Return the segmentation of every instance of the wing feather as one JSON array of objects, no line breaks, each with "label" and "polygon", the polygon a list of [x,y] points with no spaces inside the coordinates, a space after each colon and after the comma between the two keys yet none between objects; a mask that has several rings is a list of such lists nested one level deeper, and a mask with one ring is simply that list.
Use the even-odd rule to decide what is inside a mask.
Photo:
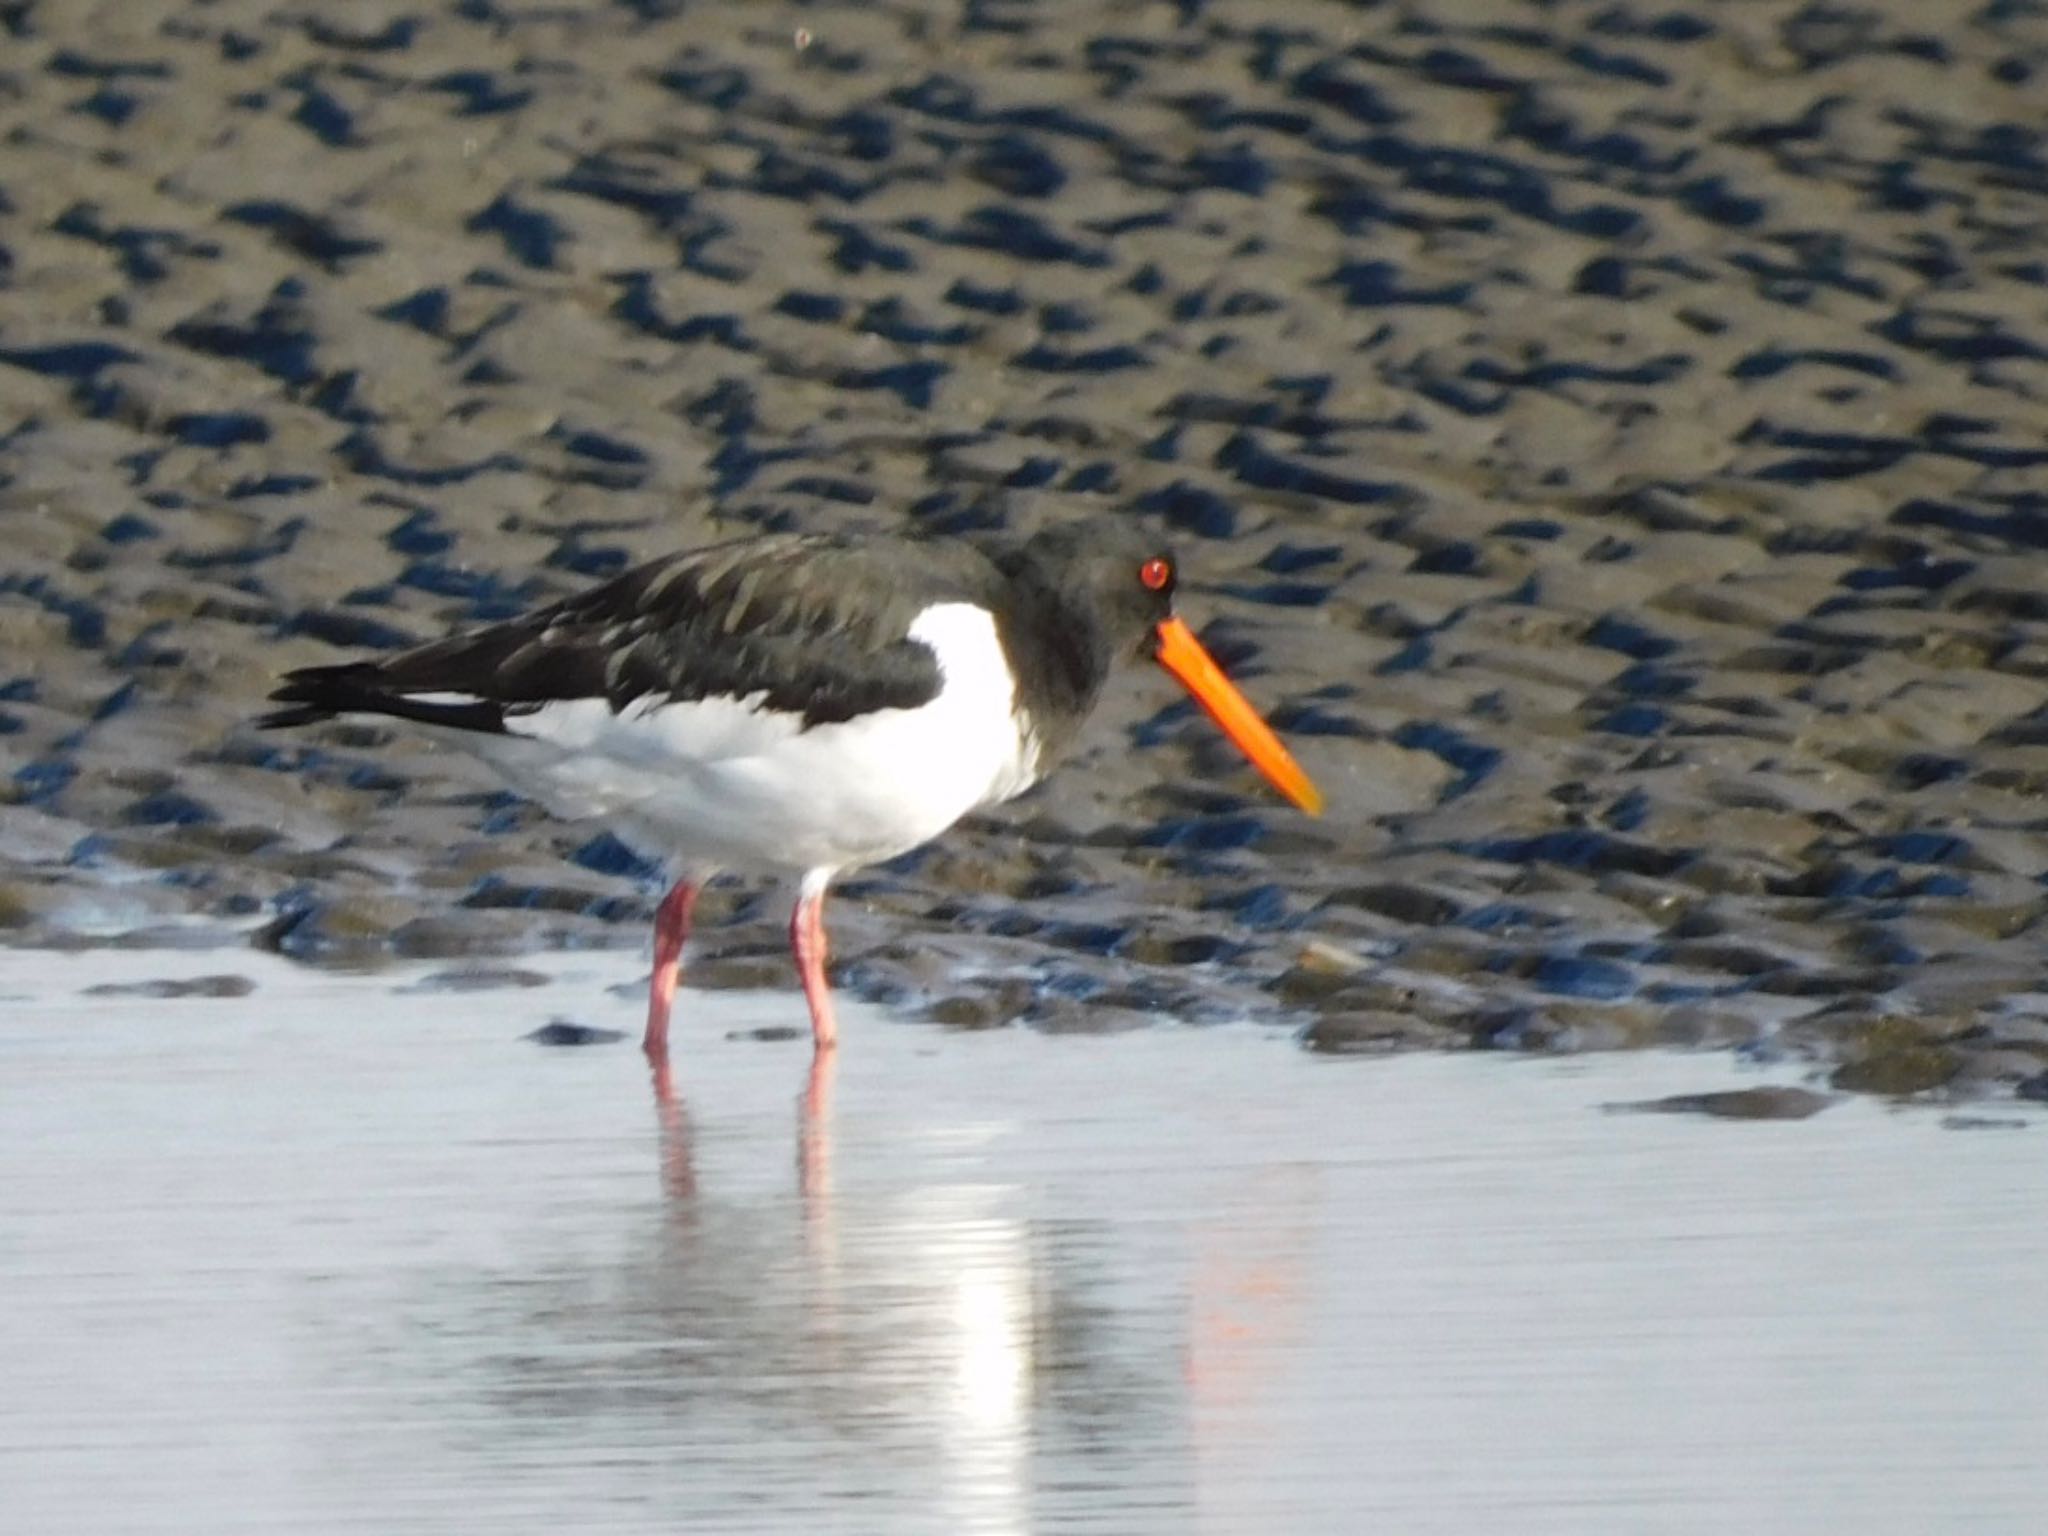
[{"label": "wing feather", "polygon": [[916,707],[934,698],[943,684],[935,654],[905,634],[917,613],[940,601],[989,602],[999,577],[985,556],[967,545],[771,534],[650,561],[582,593],[510,621],[415,648],[380,661],[303,669],[289,674],[271,698],[286,707],[258,721],[266,726],[298,724],[345,712],[383,713],[471,730],[514,730],[520,716],[553,704],[602,699],[614,715],[666,702],[731,699],[797,716],[804,727],[844,721],[878,709]]}]

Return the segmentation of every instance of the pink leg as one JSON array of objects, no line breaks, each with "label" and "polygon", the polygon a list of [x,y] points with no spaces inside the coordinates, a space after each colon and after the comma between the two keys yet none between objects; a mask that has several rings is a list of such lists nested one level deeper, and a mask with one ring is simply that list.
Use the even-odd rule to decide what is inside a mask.
[{"label": "pink leg", "polygon": [[792,951],[810,1008],[814,1037],[814,1052],[823,1053],[835,1049],[837,1030],[825,968],[827,946],[822,919],[822,906],[828,874],[806,875],[790,926]]},{"label": "pink leg", "polygon": [[642,1049],[651,1061],[665,1068],[668,1054],[668,1028],[671,1005],[680,977],[680,963],[700,885],[685,880],[677,882],[656,910],[653,971],[650,982],[649,1005]]}]

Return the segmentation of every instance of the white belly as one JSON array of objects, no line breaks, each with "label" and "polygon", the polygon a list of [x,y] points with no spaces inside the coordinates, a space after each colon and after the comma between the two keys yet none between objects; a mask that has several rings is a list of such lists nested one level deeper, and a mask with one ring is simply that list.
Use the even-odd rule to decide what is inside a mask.
[{"label": "white belly", "polygon": [[758,709],[759,699],[712,699],[614,715],[601,699],[551,706],[507,722],[514,735],[465,737],[464,743],[498,767],[514,784],[567,819],[604,818],[629,842],[650,854],[700,869],[833,870],[889,858],[932,839],[974,807],[1013,796],[1034,781],[1036,752],[1016,713],[1014,689],[990,613],[972,604],[952,603],[925,609],[908,631],[937,655],[943,681],[940,694],[920,708],[877,711],[843,723],[801,728],[796,716]]}]

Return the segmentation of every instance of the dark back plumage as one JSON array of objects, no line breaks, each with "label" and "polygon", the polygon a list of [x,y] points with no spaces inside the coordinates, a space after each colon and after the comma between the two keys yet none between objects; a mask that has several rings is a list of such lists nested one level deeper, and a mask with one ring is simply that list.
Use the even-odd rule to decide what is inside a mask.
[{"label": "dark back plumage", "polygon": [[470,730],[504,730],[506,718],[559,701],[604,698],[615,712],[646,699],[682,701],[764,694],[763,706],[799,715],[807,726],[844,720],[875,709],[916,707],[936,695],[941,682],[934,656],[904,633],[917,611],[944,599],[986,602],[997,578],[984,557],[963,546],[923,546],[916,562],[902,559],[904,540],[860,540],[820,535],[752,537],[658,559],[520,618],[418,647],[378,661],[295,670],[272,696],[283,708],[258,722],[267,726],[296,725],[346,711],[377,712]]},{"label": "dark back plumage", "polygon": [[905,633],[918,614],[935,603],[962,600],[991,610],[1046,765],[1066,746],[1099,696],[1110,670],[1170,609],[1171,591],[1148,591],[1137,582],[1138,566],[1160,551],[1120,525],[1095,522],[1055,527],[1021,544],[1001,546],[911,536],[758,535],[653,560],[585,591],[515,619],[370,661],[294,670],[271,697],[282,707],[257,721],[267,727],[301,725],[344,713],[376,713],[471,731],[496,732],[549,703],[602,698],[616,714],[644,702],[760,697],[761,707],[799,716],[806,729],[887,708],[916,708],[935,697],[943,683],[935,654]]}]

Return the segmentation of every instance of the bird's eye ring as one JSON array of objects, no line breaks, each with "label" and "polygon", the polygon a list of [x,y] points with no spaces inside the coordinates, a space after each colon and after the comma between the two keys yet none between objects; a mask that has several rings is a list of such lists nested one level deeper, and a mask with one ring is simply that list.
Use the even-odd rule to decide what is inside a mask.
[{"label": "bird's eye ring", "polygon": [[1160,556],[1147,559],[1140,567],[1138,573],[1141,584],[1152,591],[1162,591],[1171,583],[1173,571],[1170,562]]}]

